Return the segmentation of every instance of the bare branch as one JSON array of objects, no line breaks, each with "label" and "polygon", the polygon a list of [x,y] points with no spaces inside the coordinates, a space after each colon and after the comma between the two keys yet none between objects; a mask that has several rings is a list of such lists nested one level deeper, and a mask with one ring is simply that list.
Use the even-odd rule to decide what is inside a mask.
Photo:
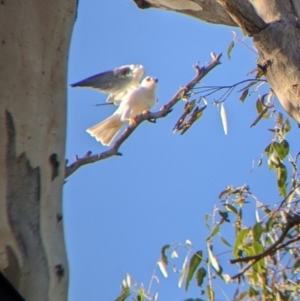
[{"label": "bare branch", "polygon": [[81,166],[103,160],[113,156],[122,155],[119,151],[119,149],[122,144],[143,121],[147,120],[153,122],[157,119],[162,118],[166,116],[172,111],[172,107],[189,92],[193,89],[196,84],[213,69],[220,64],[220,59],[223,54],[216,55],[212,54],[212,61],[204,66],[200,67],[198,65],[194,66],[196,70],[196,76],[186,85],[182,87],[178,91],[167,104],[163,105],[158,112],[151,112],[147,111],[140,114],[135,117],[133,124],[128,126],[123,133],[115,142],[110,149],[99,154],[91,155],[90,150],[84,157],[80,158],[77,155],[74,162],[66,167],[65,178],[69,177],[72,174]]}]

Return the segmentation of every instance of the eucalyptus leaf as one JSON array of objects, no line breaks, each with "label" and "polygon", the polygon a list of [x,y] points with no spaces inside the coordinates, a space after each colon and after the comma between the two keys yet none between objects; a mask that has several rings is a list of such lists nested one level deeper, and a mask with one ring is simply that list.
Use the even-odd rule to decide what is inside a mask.
[{"label": "eucalyptus leaf", "polygon": [[202,267],[199,269],[198,270],[196,276],[197,281],[197,285],[201,287],[203,283],[205,277],[207,273],[205,269]]},{"label": "eucalyptus leaf", "polygon": [[189,285],[189,284],[195,272],[202,260],[202,251],[197,251],[191,258],[189,264],[188,271],[186,279],[186,283],[185,288],[187,292]]}]

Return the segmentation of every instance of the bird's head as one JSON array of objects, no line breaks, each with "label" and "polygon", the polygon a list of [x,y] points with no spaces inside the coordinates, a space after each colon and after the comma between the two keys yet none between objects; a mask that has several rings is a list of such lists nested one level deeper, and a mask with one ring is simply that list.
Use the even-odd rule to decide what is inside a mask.
[{"label": "bird's head", "polygon": [[157,88],[158,83],[158,79],[148,76],[146,78],[145,77],[141,83],[141,86],[144,87],[150,88],[154,90]]}]

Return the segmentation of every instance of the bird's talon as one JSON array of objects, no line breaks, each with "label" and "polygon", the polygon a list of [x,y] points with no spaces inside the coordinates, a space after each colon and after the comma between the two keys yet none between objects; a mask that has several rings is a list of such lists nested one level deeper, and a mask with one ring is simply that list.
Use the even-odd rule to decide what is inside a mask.
[{"label": "bird's talon", "polygon": [[132,126],[136,126],[137,124],[136,120],[134,118],[130,118],[129,121],[129,125]]}]

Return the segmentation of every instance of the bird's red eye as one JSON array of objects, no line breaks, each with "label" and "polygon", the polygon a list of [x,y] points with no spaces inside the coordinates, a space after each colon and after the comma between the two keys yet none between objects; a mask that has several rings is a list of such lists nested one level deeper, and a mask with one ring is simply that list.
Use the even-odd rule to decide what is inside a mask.
[{"label": "bird's red eye", "polygon": [[146,80],[149,81],[150,81],[150,77],[147,77]]}]

